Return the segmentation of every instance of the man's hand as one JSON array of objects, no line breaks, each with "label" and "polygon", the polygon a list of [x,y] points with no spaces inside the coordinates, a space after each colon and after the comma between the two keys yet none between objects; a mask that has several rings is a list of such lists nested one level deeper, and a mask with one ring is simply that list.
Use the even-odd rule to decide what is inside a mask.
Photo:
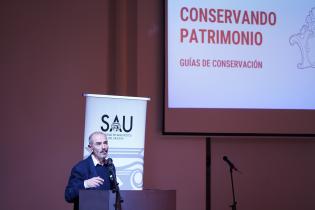
[{"label": "man's hand", "polygon": [[84,181],[84,186],[86,189],[90,188],[94,188],[99,186],[103,184],[104,180],[100,177],[95,177],[91,178],[87,180]]}]

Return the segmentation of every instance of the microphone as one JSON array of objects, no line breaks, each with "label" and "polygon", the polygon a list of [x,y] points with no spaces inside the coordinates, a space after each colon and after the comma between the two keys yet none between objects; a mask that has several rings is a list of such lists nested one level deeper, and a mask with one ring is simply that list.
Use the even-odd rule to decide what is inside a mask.
[{"label": "microphone", "polygon": [[113,161],[112,158],[108,158],[107,161],[108,166],[109,165],[113,165]]},{"label": "microphone", "polygon": [[240,172],[228,158],[227,156],[223,156],[223,160],[226,162],[227,162],[231,169],[235,169],[233,170],[238,171]]},{"label": "microphone", "polygon": [[114,203],[115,209],[122,209],[121,207],[121,203],[124,201],[120,194],[119,183],[117,182],[116,175],[114,167],[113,160],[110,158],[108,158],[107,161],[107,163],[109,171],[109,176],[112,187],[112,193],[116,193],[115,204]]},{"label": "microphone", "polygon": [[110,157],[109,159],[108,157],[107,162],[109,173],[110,182],[112,183],[113,189],[112,188],[113,192],[115,192],[119,190],[118,183],[116,177],[113,161]]},{"label": "microphone", "polygon": [[107,162],[109,173],[109,177],[111,182],[114,182],[116,177],[115,175],[114,168],[113,160],[110,158],[109,159],[108,157]]}]

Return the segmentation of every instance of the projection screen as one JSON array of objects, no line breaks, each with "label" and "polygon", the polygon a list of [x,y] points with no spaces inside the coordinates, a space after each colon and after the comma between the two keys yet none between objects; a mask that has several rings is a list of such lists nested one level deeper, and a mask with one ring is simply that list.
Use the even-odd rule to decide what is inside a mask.
[{"label": "projection screen", "polygon": [[288,135],[315,135],[315,3],[309,0],[303,1],[298,0],[286,1],[265,1],[187,0],[177,1],[167,0],[165,11],[165,70],[164,133],[200,133],[224,135],[235,134]]}]

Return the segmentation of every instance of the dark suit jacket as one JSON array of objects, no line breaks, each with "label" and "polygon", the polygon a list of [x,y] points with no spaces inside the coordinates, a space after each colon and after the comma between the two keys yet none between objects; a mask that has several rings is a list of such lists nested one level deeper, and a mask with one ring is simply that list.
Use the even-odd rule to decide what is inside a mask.
[{"label": "dark suit jacket", "polygon": [[[98,175],[95,168],[91,155],[89,157],[83,160],[78,163],[72,168],[68,183],[65,190],[65,199],[67,202],[74,203],[74,209],[78,208],[79,190],[80,190],[86,189],[84,187],[84,181],[93,177],[97,177]],[[110,187],[109,178],[107,181],[106,179],[104,183],[104,184],[107,184],[108,188],[109,191]],[[98,189],[96,188],[89,188],[92,189]],[[106,183],[105,182],[109,181]]]}]

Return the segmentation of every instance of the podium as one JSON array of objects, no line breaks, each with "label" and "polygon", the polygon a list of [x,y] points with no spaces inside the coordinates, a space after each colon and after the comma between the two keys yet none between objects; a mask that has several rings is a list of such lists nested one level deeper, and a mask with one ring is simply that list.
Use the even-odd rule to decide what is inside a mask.
[{"label": "podium", "polygon": [[[121,190],[120,193],[124,201],[121,205],[123,210],[176,210],[176,190],[142,190],[138,191],[130,190]],[[81,190],[79,193],[79,210],[115,210],[114,206],[115,202],[116,194],[111,191],[91,190]]]}]

